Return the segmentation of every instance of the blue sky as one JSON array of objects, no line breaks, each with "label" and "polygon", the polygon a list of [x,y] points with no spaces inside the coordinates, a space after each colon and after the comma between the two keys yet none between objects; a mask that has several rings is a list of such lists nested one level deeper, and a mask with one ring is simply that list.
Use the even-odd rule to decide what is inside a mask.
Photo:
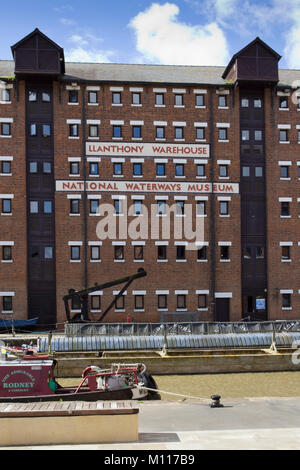
[{"label": "blue sky", "polygon": [[10,46],[37,27],[64,48],[66,60],[88,62],[144,63],[190,65],[226,65],[232,55],[258,36],[284,57],[280,61],[280,68],[300,68],[300,0],[268,0],[264,1],[252,0],[173,0],[166,1],[132,0],[89,0],[85,2],[77,0],[68,1],[22,0],[15,0],[12,5],[2,1],[1,10],[2,16],[0,54],[0,59],[11,59]]}]

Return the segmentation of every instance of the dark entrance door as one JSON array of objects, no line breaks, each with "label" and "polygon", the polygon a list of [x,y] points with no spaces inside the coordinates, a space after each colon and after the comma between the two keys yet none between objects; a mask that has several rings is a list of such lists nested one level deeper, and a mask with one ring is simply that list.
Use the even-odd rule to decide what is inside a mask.
[{"label": "dark entrance door", "polygon": [[228,298],[217,298],[216,301],[216,321],[223,322],[229,322],[230,314],[230,299]]}]

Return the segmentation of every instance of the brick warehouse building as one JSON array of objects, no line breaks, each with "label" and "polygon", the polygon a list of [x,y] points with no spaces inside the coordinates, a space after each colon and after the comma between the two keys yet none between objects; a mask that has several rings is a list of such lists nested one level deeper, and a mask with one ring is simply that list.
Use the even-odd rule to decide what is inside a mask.
[{"label": "brick warehouse building", "polygon": [[[107,322],[126,321],[128,313],[135,322],[171,320],[237,321],[248,316],[255,320],[299,318],[300,298],[300,200],[298,188],[300,177],[300,103],[297,93],[300,71],[278,70],[279,55],[258,38],[234,55],[227,67],[208,67],[65,63],[63,49],[37,29],[12,47],[13,61],[0,61],[0,246],[0,294],[2,318],[28,319],[38,316],[42,325],[47,326],[66,321],[62,299],[70,288],[80,289],[132,274],[141,266],[147,271],[147,276],[134,282],[106,317]],[[195,250],[189,250],[190,240],[173,236],[133,238],[126,231],[116,238],[100,239],[96,230],[104,216],[99,208],[103,203],[113,206],[115,220],[146,220],[150,232],[150,220],[141,218],[154,207],[156,220],[161,222],[168,206],[175,205],[175,218],[184,219],[188,205],[194,210],[193,222],[201,220],[205,231]],[[119,286],[89,295],[89,317],[96,321],[118,292]],[[72,315],[78,314],[78,303],[73,301]],[[134,211],[126,218],[126,205]]]}]

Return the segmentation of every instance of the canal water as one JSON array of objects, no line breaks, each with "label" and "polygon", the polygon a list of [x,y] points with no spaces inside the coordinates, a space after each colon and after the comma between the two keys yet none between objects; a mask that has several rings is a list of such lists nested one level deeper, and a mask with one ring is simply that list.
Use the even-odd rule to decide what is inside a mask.
[{"label": "canal water", "polygon": [[[300,396],[300,370],[293,372],[248,373],[222,374],[179,375],[158,376],[154,376],[159,389],[164,391],[187,395],[207,399],[214,394],[218,394],[225,398],[260,397],[296,397]],[[57,379],[62,385],[67,386],[79,384],[80,378]],[[175,396],[165,394],[161,394],[163,400],[173,400],[177,401],[183,398]]]},{"label": "canal water", "polygon": [[[154,376],[159,389],[170,392],[174,392],[202,398],[210,398],[211,395],[216,394],[220,395],[225,398],[260,397],[294,397],[300,396],[300,370],[293,372],[248,373],[196,375],[186,375]],[[180,397],[162,394],[162,400],[180,400]]]}]

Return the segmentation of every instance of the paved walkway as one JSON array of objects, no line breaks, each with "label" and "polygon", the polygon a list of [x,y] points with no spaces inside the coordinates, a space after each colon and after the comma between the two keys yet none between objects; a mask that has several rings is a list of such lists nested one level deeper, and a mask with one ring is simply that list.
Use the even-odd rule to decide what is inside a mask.
[{"label": "paved walkway", "polygon": [[24,448],[29,450],[36,449],[71,450],[101,450],[112,451],[121,450],[125,451],[142,450],[192,450],[229,449],[233,450],[244,449],[283,449],[300,449],[300,398],[255,398],[250,399],[231,399],[222,400],[224,408],[214,409],[210,408],[210,400],[177,402],[147,402],[140,404],[139,423],[139,442],[127,444],[70,445]]}]

